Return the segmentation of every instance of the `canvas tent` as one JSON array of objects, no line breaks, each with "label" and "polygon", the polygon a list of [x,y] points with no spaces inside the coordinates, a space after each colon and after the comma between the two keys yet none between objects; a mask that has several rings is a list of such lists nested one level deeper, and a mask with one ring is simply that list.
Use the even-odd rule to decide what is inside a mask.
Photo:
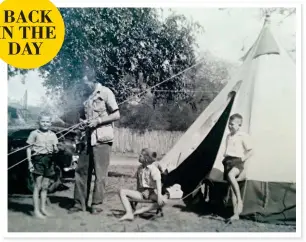
[{"label": "canvas tent", "polygon": [[[269,18],[266,18],[264,25],[256,41],[244,57],[243,63],[236,74],[203,112],[174,146],[161,160],[161,165],[170,172],[165,183],[166,187],[176,183],[180,184],[185,195],[208,181],[213,184],[210,188],[209,199],[214,200],[219,200],[220,204],[227,205],[226,200],[228,188],[227,182],[223,181],[223,168],[222,161],[224,152],[225,138],[228,133],[227,125],[229,116],[235,113],[242,114],[244,121],[241,130],[250,134],[254,148],[254,155],[247,161],[240,185],[244,204],[244,208],[241,216],[261,221],[295,221],[296,215],[296,187],[295,126],[296,122],[295,87],[295,65],[289,55],[281,46],[273,34],[270,27]],[[195,198],[191,196],[189,200]]]}]

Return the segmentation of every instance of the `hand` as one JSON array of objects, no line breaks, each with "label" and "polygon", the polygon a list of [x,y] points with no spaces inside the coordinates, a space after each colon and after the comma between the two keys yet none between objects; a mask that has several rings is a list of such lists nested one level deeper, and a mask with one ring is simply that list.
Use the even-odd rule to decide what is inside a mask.
[{"label": "hand", "polygon": [[158,195],[157,200],[157,202],[159,206],[163,206],[165,203],[165,201],[162,195]]},{"label": "hand", "polygon": [[100,122],[96,119],[91,121],[90,121],[88,125],[90,128],[95,128],[99,123]]},{"label": "hand", "polygon": [[85,128],[88,123],[88,120],[84,119],[86,120],[84,120],[80,118],[79,121],[80,122],[79,129],[84,130],[82,129],[86,129]]},{"label": "hand", "polygon": [[80,118],[79,121],[79,122],[83,124],[87,124],[88,122],[89,121],[85,119],[85,120]]},{"label": "hand", "polygon": [[29,161],[29,163],[28,168],[30,172],[33,172],[34,171],[34,167],[31,161]]},{"label": "hand", "polygon": [[63,143],[59,142],[61,143],[58,143],[57,147],[58,151],[60,150],[64,150],[64,146],[65,147]]}]

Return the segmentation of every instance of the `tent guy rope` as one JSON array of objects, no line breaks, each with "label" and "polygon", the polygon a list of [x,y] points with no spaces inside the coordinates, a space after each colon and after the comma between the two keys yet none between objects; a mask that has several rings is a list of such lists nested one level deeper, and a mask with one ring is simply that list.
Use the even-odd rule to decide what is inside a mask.
[{"label": "tent guy rope", "polygon": [[[180,75],[198,65],[205,60],[203,58],[198,61],[198,62],[191,66],[166,79],[154,85],[149,87],[143,91],[137,94],[133,95],[122,102],[117,105],[119,106],[133,99],[138,96],[140,96],[144,94],[148,91]],[[78,127],[84,123],[82,122],[80,122],[76,124],[65,129],[66,130],[68,130],[69,131],[60,137],[60,138],[64,137],[66,135],[71,132]],[[12,154],[30,147],[30,145],[27,145],[23,147],[8,154],[8,156]],[[7,169],[9,170],[14,167],[20,164],[24,161],[28,159],[26,158],[22,160]],[[64,131],[61,131],[56,134],[62,132]],[[88,120],[89,121],[92,119]]]}]

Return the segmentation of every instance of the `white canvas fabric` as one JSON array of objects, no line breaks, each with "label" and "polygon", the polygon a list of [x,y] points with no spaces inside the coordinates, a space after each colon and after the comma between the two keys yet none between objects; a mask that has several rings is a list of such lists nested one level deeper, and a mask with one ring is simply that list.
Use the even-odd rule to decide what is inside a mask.
[{"label": "white canvas fabric", "polygon": [[[229,94],[233,91],[237,93],[232,107],[231,114],[238,113],[242,115],[244,119],[243,125],[241,131],[249,133],[252,139],[254,150],[254,155],[247,161],[245,169],[245,178],[251,180],[281,182],[295,182],[296,178],[295,135],[296,115],[295,92],[296,88],[295,65],[289,55],[279,44],[269,27],[269,23],[265,23],[263,28],[258,38],[244,59],[243,63],[236,74],[198,118],[168,153],[163,158],[160,163],[164,169],[173,170],[187,158],[199,145],[205,138],[224,111],[231,99]],[[225,148],[225,139],[228,133],[228,128],[226,127],[216,160],[213,167],[223,171],[222,161]]]}]

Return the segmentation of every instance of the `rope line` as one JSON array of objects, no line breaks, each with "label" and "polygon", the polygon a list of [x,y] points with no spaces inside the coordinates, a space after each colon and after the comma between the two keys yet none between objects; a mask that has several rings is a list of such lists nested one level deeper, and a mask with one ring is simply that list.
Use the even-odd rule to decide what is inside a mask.
[{"label": "rope line", "polygon": [[[8,152],[8,157],[10,155],[18,152],[31,146],[32,145],[27,145],[23,147],[13,151],[9,153]],[[74,126],[71,126],[60,131],[55,134],[59,134],[65,131],[70,129],[76,125],[72,125]],[[59,139],[62,138],[61,136]]]},{"label": "rope line", "polygon": [[[198,65],[205,60],[203,59],[205,58],[201,59],[195,64],[187,68],[168,78],[161,82],[156,84],[137,94],[133,95],[117,105],[119,106],[133,99],[138,96],[140,96],[146,93],[147,91],[152,89],[174,78],[189,70]],[[80,122],[76,124],[65,129],[64,130],[68,130],[65,134],[60,137],[59,139],[63,137],[74,130],[75,129],[82,124],[84,123],[82,122]],[[8,156],[12,154],[27,148],[31,146],[32,145],[27,145],[23,147],[8,154]],[[10,167],[7,169],[9,170],[14,167],[20,164],[24,161],[28,159],[26,158],[24,159]],[[96,116],[95,118],[93,118],[86,121],[90,121],[97,118]],[[57,133],[56,134],[63,132],[63,130]]]}]

